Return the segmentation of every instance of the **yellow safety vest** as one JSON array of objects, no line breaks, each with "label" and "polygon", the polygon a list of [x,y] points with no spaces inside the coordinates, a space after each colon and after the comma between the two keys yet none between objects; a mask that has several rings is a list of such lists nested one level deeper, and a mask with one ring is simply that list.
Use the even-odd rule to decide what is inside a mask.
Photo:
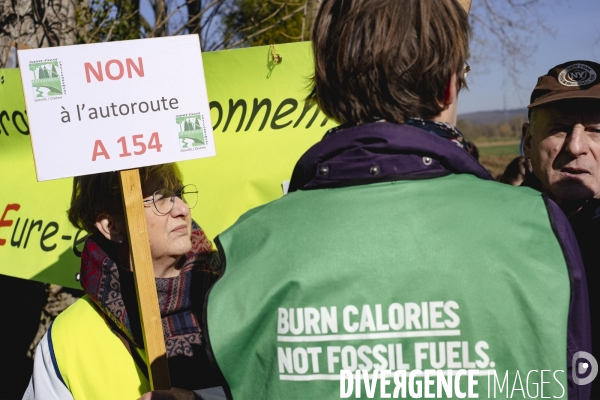
[{"label": "yellow safety vest", "polygon": [[85,295],[57,317],[52,326],[51,343],[60,374],[65,384],[72,394],[75,400],[91,399],[96,400],[130,400],[137,399],[150,390],[149,382],[134,360],[119,337],[112,332],[89,297]]}]

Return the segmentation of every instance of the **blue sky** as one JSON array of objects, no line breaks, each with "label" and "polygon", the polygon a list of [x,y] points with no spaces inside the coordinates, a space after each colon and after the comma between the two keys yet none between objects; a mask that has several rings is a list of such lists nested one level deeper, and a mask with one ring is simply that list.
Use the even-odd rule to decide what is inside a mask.
[{"label": "blue sky", "polygon": [[479,111],[500,110],[504,109],[504,97],[506,97],[506,105],[508,109],[526,107],[529,102],[529,96],[535,85],[538,77],[547,73],[550,68],[567,61],[579,59],[600,62],[600,0],[559,0],[555,2],[544,0],[544,3],[548,3],[552,6],[540,10],[542,15],[556,32],[555,36],[540,36],[534,41],[538,48],[531,56],[527,66],[519,73],[522,88],[518,91],[511,82],[507,81],[505,72],[499,62],[489,63],[479,66],[475,64],[468,78],[469,92],[461,92],[459,100],[459,114]]},{"label": "blue sky", "polygon": [[[538,35],[532,42],[538,49],[531,53],[526,66],[519,71],[519,82],[517,86],[507,79],[506,72],[498,61],[489,61],[482,64],[471,62],[473,69],[469,74],[468,81],[470,89],[460,93],[458,114],[480,111],[502,110],[506,101],[506,109],[525,108],[529,102],[529,96],[539,76],[546,74],[550,68],[567,61],[579,59],[600,62],[600,0],[542,0],[538,10],[549,26],[555,31],[555,35]],[[142,0],[141,13],[153,24],[153,16],[148,0]],[[481,0],[472,0],[474,4]]]}]

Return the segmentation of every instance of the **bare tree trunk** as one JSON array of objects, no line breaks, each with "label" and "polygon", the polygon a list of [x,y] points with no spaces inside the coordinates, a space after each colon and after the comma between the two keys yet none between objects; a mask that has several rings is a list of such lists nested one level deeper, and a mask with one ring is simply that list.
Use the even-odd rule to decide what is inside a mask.
[{"label": "bare tree trunk", "polygon": [[0,0],[0,51],[0,67],[6,67],[12,49],[21,48],[37,48],[76,44],[76,23],[75,19],[77,0]]},{"label": "bare tree trunk", "polygon": [[190,34],[196,33],[200,35],[201,33],[201,18],[193,18],[200,14],[203,9],[203,4],[202,0],[189,0],[187,4],[188,12],[188,21],[187,28]]},{"label": "bare tree trunk", "polygon": [[318,10],[322,0],[306,0],[306,9],[305,14],[304,25],[303,40],[311,40],[312,29]]},{"label": "bare tree trunk", "polygon": [[154,6],[155,18],[156,16],[154,29],[152,32],[152,37],[162,37],[168,35],[168,21],[166,17],[167,8],[165,0],[155,0]]},{"label": "bare tree trunk", "polygon": [[64,290],[62,286],[50,284],[46,284],[46,292],[48,295],[48,299],[41,312],[38,330],[27,352],[27,357],[34,359],[36,347],[48,329],[50,325],[59,314],[75,302],[83,294],[79,291],[71,290]]}]

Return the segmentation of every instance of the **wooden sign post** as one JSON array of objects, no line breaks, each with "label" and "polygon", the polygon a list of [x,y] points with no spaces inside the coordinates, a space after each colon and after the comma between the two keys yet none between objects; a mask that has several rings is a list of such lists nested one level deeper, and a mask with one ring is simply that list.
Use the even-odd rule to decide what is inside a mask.
[{"label": "wooden sign post", "polygon": [[181,36],[18,51],[19,62],[38,181],[115,171],[120,171],[122,194],[145,349],[147,357],[150,385],[153,390],[171,388],[152,259],[145,216],[139,171],[139,167],[216,156],[198,34]]},{"label": "wooden sign post", "polygon": [[170,380],[163,333],[153,267],[146,222],[144,212],[142,192],[138,169],[120,171],[122,196],[126,217],[127,229],[139,310],[148,367],[149,379],[152,390],[166,390],[170,388]]}]

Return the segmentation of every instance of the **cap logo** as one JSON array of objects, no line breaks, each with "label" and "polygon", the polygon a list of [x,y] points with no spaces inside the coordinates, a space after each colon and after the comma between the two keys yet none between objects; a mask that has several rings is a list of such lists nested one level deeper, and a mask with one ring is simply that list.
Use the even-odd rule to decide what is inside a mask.
[{"label": "cap logo", "polygon": [[562,85],[567,86],[582,86],[590,84],[596,81],[597,75],[595,71],[587,65],[578,63],[577,64],[573,64],[564,69],[558,76],[558,80]]}]

